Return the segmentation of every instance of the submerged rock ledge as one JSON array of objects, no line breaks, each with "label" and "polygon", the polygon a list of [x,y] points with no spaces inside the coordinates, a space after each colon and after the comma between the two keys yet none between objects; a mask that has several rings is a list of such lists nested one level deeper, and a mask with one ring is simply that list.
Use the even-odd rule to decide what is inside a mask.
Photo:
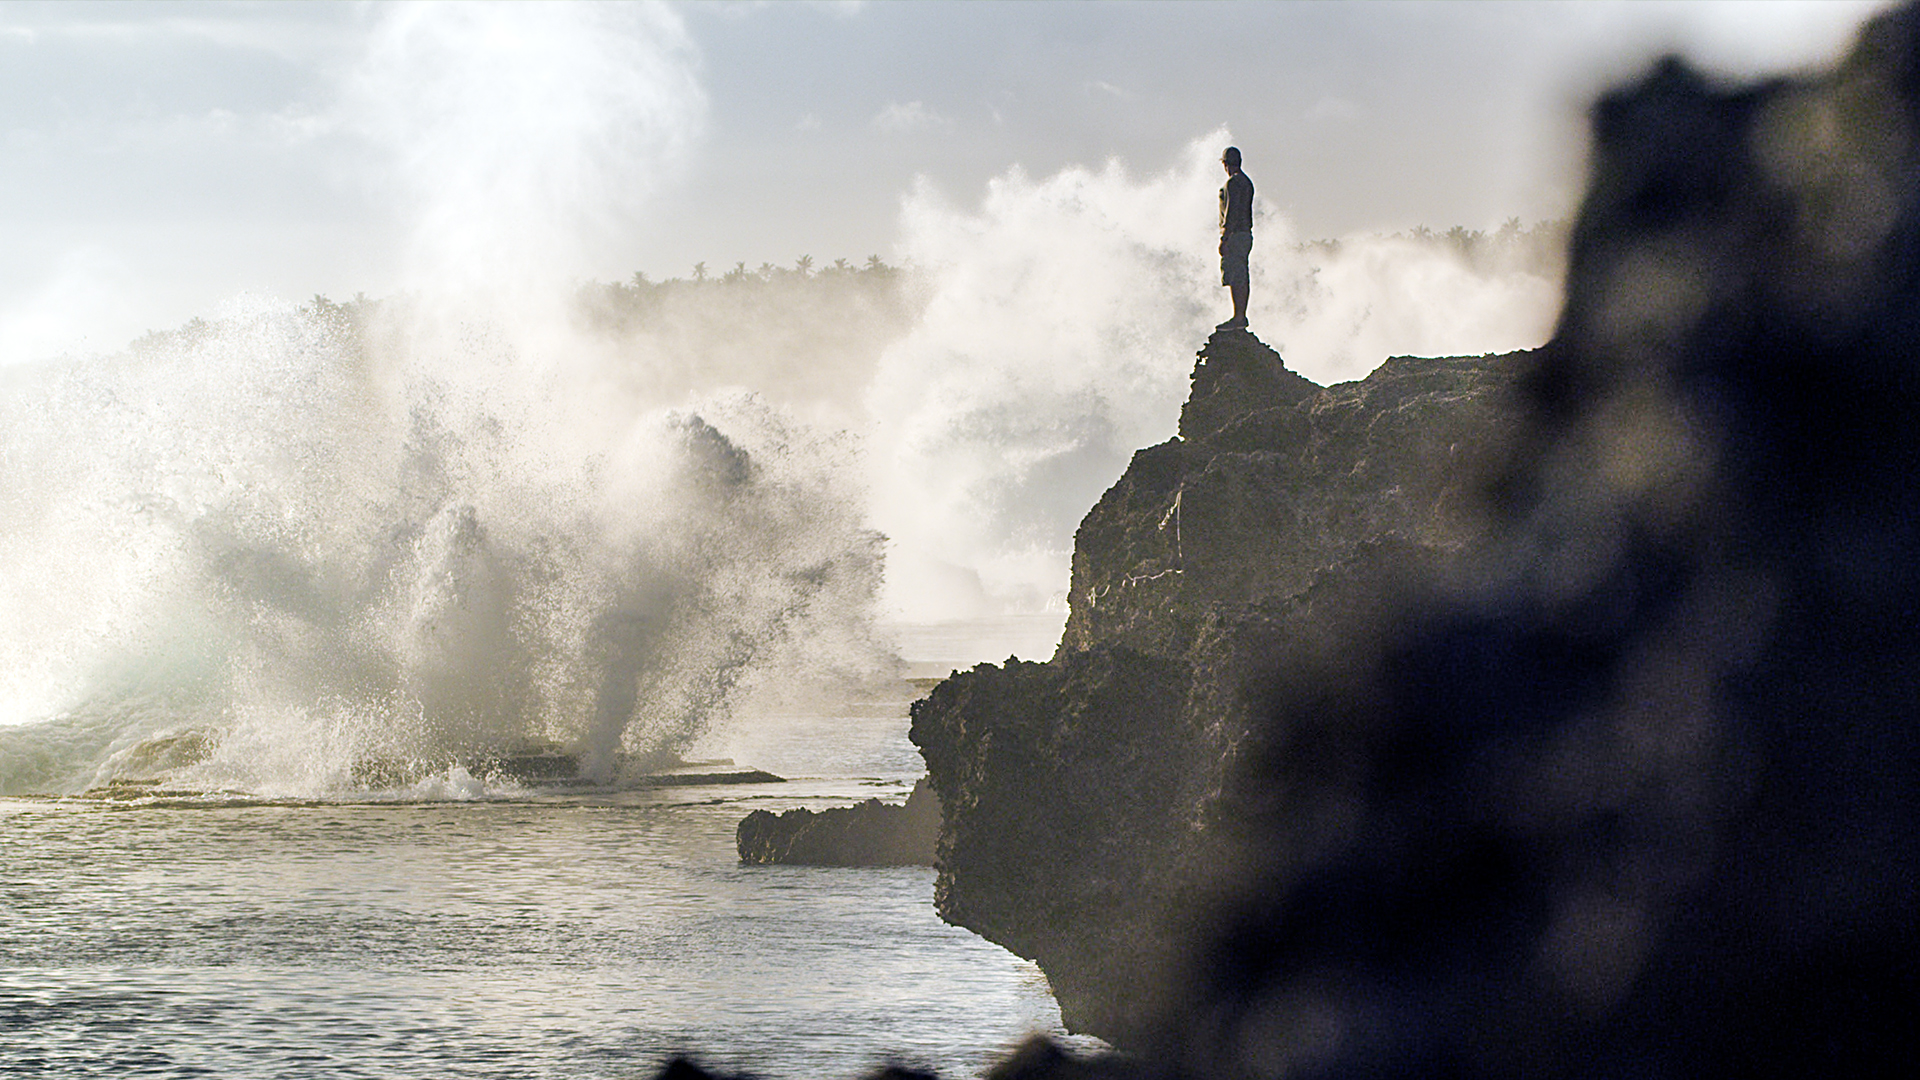
[{"label": "submerged rock ledge", "polygon": [[842,866],[932,865],[941,822],[941,807],[925,777],[916,782],[905,805],[892,805],[873,798],[854,806],[818,811],[799,808],[776,814],[762,809],[751,812],[736,828],[736,843],[740,861],[745,864],[780,864]]}]

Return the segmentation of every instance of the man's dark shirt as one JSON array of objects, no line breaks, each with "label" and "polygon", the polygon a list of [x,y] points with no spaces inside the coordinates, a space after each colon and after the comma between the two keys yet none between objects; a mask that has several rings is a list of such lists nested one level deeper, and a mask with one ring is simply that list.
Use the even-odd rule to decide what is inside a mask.
[{"label": "man's dark shirt", "polygon": [[1220,191],[1220,226],[1223,234],[1235,232],[1252,232],[1252,203],[1254,192],[1253,184],[1244,172],[1236,172],[1228,177],[1225,185]]}]

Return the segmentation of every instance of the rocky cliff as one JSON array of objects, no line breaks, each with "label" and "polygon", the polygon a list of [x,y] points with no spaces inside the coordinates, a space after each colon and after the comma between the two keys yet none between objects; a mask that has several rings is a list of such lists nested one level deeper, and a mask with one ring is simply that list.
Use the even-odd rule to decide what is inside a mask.
[{"label": "rocky cliff", "polygon": [[1305,640],[1352,617],[1361,593],[1393,578],[1418,579],[1468,544],[1482,526],[1467,479],[1513,425],[1508,388],[1527,355],[1389,360],[1364,380],[1323,389],[1285,368],[1282,358],[1248,332],[1217,332],[1199,354],[1177,439],[1137,452],[1125,473],[1084,519],[1076,538],[1068,624],[1051,662],[986,665],[953,677],[914,707],[912,732],[947,811],[938,853],[937,905],[943,916],[1040,963],[1071,1027],[1126,1043],[1149,1015],[1188,914],[1204,896],[1222,836],[1217,819],[1223,781],[1254,717],[1258,682],[1280,641]]},{"label": "rocky cliff", "polygon": [[1391,358],[1363,380],[1324,389],[1285,369],[1280,356],[1245,331],[1217,332],[1198,355],[1177,438],[1137,453],[1125,473],[1085,518],[1076,536],[1063,655],[1105,644],[1172,656],[1188,650],[1206,617],[1239,603],[1300,592],[1317,571],[1343,559],[1359,542],[1396,535],[1428,546],[1455,549],[1478,528],[1467,482],[1474,463],[1489,458],[1507,428],[1499,391],[1525,361],[1525,354],[1449,359]]},{"label": "rocky cliff", "polygon": [[[1593,177],[1571,243],[1566,306],[1552,343],[1531,357],[1393,363],[1362,384],[1318,390],[1286,378],[1245,339],[1210,341],[1178,442],[1144,451],[1080,531],[1071,630],[1050,664],[984,666],[949,680],[915,708],[913,730],[947,810],[938,851],[941,913],[1041,962],[1071,1024],[1140,1051],[1149,1072],[1169,1076],[1808,1076],[1903,1071],[1920,1051],[1920,722],[1920,9],[1881,15],[1831,73],[1730,88],[1668,61],[1594,107]],[[1460,445],[1495,447],[1487,463],[1455,466]]]}]

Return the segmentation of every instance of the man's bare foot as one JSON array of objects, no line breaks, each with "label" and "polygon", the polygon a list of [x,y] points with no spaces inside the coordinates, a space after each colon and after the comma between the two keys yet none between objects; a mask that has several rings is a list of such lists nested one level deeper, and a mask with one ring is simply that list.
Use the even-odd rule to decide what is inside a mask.
[{"label": "man's bare foot", "polygon": [[1217,325],[1215,330],[1245,329],[1249,324],[1248,319],[1244,316],[1237,316]]}]

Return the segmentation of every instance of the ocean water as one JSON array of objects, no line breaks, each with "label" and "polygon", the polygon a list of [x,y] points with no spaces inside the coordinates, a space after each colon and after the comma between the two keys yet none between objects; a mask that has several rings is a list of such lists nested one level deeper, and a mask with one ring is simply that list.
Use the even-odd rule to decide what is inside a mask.
[{"label": "ocean water", "polygon": [[[908,630],[879,623],[887,540],[873,529],[857,444],[757,395],[732,389],[662,403],[629,368],[564,334],[526,336],[465,306],[402,305],[360,324],[331,307],[258,300],[108,354],[0,367],[0,1074],[41,1076],[424,1077],[647,1077],[675,1052],[764,1077],[853,1077],[891,1060],[967,1077],[1031,1031],[1059,1031],[1058,1013],[1038,969],[934,915],[931,870],[740,867],[733,832],[748,811],[904,798],[923,766],[905,734],[914,680],[946,673],[944,658],[1048,654],[1061,613]],[[646,788],[632,778],[668,761],[721,758],[790,778],[776,785]],[[488,778],[489,762],[564,759],[599,786],[539,787]],[[189,795],[105,800],[85,795],[116,783],[151,783]]]},{"label": "ocean water", "polygon": [[855,715],[766,717],[715,737],[747,765],[789,776],[787,784],[540,792],[455,786],[462,798],[413,801],[170,799],[117,803],[72,799],[0,799],[0,1074],[11,1076],[460,1077],[647,1077],[674,1053],[768,1078],[852,1077],[892,1060],[957,1077],[974,1075],[1030,1031],[1060,1032],[1058,1013],[1038,968],[934,915],[931,870],[740,866],[733,828],[750,809],[843,805],[863,797],[903,798],[922,766],[906,737],[905,701],[873,703]]}]

